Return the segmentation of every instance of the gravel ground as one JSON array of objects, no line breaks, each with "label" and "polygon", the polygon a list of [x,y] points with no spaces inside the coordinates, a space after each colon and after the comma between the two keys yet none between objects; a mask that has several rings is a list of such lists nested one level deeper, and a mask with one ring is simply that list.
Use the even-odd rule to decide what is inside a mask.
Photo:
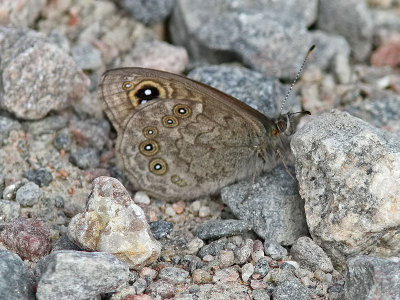
[{"label": "gravel ground", "polygon": [[[400,299],[400,61],[400,0],[296,0],[284,1],[262,0],[247,1],[203,0],[85,0],[17,0],[0,2],[0,299],[96,299],[131,300],[172,299],[177,300],[216,299]],[[151,68],[184,75],[214,87],[246,103],[271,118],[280,114],[283,100],[309,48],[315,43],[316,47],[283,108],[284,112],[307,110],[313,115],[303,117],[283,154],[284,165],[280,164],[270,172],[224,187],[220,192],[190,201],[169,202],[136,190],[115,154],[118,131],[104,113],[97,91],[102,72],[112,68],[127,67]]]}]

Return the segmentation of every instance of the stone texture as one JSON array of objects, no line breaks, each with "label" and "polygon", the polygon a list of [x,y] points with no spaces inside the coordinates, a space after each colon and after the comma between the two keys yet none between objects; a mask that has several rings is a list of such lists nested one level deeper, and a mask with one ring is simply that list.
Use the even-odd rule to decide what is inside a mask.
[{"label": "stone texture", "polygon": [[22,261],[20,257],[15,254],[11,252],[0,250],[0,299],[20,299],[33,300],[35,299],[34,290],[34,277],[32,272],[28,270]]},{"label": "stone texture", "polygon": [[128,281],[129,273],[128,266],[121,262],[112,255],[108,253],[94,252],[84,252],[68,250],[62,250],[53,252],[39,262],[39,267],[41,274],[38,284],[36,297],[40,300],[52,300],[54,299],[67,300],[89,299],[98,296],[102,293],[106,293],[114,291]]},{"label": "stone texture", "polygon": [[[281,84],[278,80],[266,76],[259,72],[251,70],[247,68],[231,66],[225,66],[209,66],[196,68],[189,73],[188,77],[211,86],[242,101],[271,118],[276,117],[280,112],[280,108],[286,93],[289,87]],[[285,110],[298,111],[301,109],[299,103],[292,93],[286,104]]]},{"label": "stone texture", "polygon": [[71,101],[81,98],[87,90],[89,85],[88,79],[75,64],[71,57],[66,54],[57,46],[49,42],[40,34],[28,29],[8,27],[2,27],[0,30],[0,52],[2,76],[1,78],[3,87],[0,96],[0,104],[3,108],[21,118],[33,120],[42,118],[52,110],[60,110],[69,106]]},{"label": "stone texture", "polygon": [[121,5],[131,14],[133,18],[143,23],[148,25],[162,22],[171,12],[172,8],[174,4],[174,0],[120,0]]},{"label": "stone texture", "polygon": [[43,196],[43,192],[42,191],[37,184],[36,184],[32,182],[28,182],[19,188],[16,193],[16,201],[23,207],[28,207],[32,206],[37,203],[41,200]]},{"label": "stone texture", "polygon": [[299,300],[310,300],[313,298],[311,297],[312,293],[306,287],[302,285],[296,280],[288,280],[279,284],[276,288],[273,293],[273,299],[276,300],[290,300],[294,299]]},{"label": "stone texture", "polygon": [[293,152],[296,158],[296,174],[301,188],[300,192],[305,201],[305,210],[309,229],[314,242],[321,246],[337,267],[343,268],[347,258],[359,254],[368,253],[383,256],[392,256],[399,255],[400,234],[396,230],[400,223],[400,204],[398,196],[400,192],[398,183],[400,179],[400,143],[396,136],[376,128],[346,113],[335,111],[314,118],[302,128],[293,136],[291,144]]},{"label": "stone texture", "polygon": [[202,223],[198,225],[195,232],[196,236],[203,240],[220,238],[224,236],[228,236],[239,235],[246,232],[251,230],[252,226],[247,221],[237,220],[211,220]]},{"label": "stone texture", "polygon": [[2,146],[4,144],[4,140],[9,137],[10,132],[15,130],[19,130],[21,129],[21,125],[18,121],[8,117],[4,116],[0,116],[0,146]]},{"label": "stone texture", "polygon": [[331,261],[325,252],[318,245],[313,242],[313,240],[307,237],[301,237],[293,244],[290,253],[293,259],[299,263],[301,267],[307,268],[312,271],[321,270],[325,272],[333,272],[333,266]]},{"label": "stone texture", "polygon": [[5,222],[14,219],[18,218],[20,215],[20,204],[14,201],[4,200],[0,200],[0,222]]},{"label": "stone texture", "polygon": [[46,0],[32,0],[28,1],[24,0],[4,0],[0,2],[0,24],[11,24],[23,26],[32,26],[34,22],[39,16],[41,11],[46,5]]},{"label": "stone texture", "polygon": [[317,27],[322,30],[332,33],[339,34],[345,37],[351,46],[353,57],[359,61],[364,61],[369,55],[372,47],[373,21],[365,1],[351,0],[341,0],[333,2],[329,0],[321,0],[319,3],[319,13]]},{"label": "stone texture", "polygon": [[130,268],[139,269],[148,264],[156,260],[160,254],[161,248],[160,243],[156,241],[152,235],[143,210],[135,204],[124,187],[117,179],[103,176],[96,178],[93,182],[93,189],[87,201],[86,211],[75,216],[71,221],[68,227],[68,235],[71,240],[83,249],[108,252],[113,254],[122,261],[128,264]]},{"label": "stone texture", "polygon": [[[222,189],[221,194],[222,201],[226,204],[239,219],[245,220],[253,225],[253,230],[261,237],[265,239],[273,239],[283,245],[291,245],[300,236],[307,234],[307,228],[304,213],[303,202],[298,193],[298,187],[282,166],[279,166],[269,173],[259,178],[252,187],[249,182],[245,181]],[[244,199],[247,194],[247,200]]]},{"label": "stone texture", "polygon": [[4,230],[0,233],[0,241],[6,246],[8,250],[12,251],[19,255],[23,260],[37,260],[51,251],[51,236],[48,224],[36,219],[22,219],[17,219],[5,224]]},{"label": "stone texture", "polygon": [[346,299],[362,300],[383,299],[400,299],[400,261],[392,261],[380,258],[365,256],[358,256],[348,260],[346,268],[345,295]]}]

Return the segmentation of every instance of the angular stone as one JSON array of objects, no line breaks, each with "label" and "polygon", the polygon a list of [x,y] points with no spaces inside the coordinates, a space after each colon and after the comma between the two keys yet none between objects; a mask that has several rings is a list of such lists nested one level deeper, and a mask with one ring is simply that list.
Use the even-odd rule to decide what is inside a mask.
[{"label": "angular stone", "polygon": [[68,237],[81,248],[94,251],[102,251],[112,253],[119,259],[129,265],[130,268],[139,269],[148,264],[156,260],[160,254],[161,246],[159,242],[155,240],[151,233],[150,228],[146,220],[143,210],[135,204],[124,187],[117,179],[103,176],[96,178],[93,182],[93,189],[87,202],[86,211],[75,216],[71,221],[68,227]]}]

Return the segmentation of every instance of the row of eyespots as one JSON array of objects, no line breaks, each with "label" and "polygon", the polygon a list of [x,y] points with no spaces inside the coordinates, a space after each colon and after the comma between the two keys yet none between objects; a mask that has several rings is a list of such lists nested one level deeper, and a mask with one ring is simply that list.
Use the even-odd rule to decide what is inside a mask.
[{"label": "row of eyespots", "polygon": [[[153,156],[157,154],[159,150],[159,145],[155,139],[158,134],[158,129],[152,126],[148,126],[143,129],[143,134],[147,139],[139,144],[139,152],[146,156]],[[184,104],[178,104],[173,107],[172,112],[175,115],[167,115],[162,117],[161,122],[164,127],[170,128],[178,126],[179,124],[178,118],[184,119],[189,117],[192,115],[192,111],[190,107]],[[149,170],[154,174],[159,175],[164,175],[167,171],[167,163],[161,158],[153,158],[149,163]],[[179,185],[181,184],[181,180],[177,180],[177,175],[175,175],[174,179],[171,178],[172,182]]]}]

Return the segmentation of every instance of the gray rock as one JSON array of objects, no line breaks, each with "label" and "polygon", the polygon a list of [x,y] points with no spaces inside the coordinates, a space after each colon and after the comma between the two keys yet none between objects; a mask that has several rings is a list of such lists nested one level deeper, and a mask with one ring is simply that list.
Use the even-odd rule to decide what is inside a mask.
[{"label": "gray rock", "polygon": [[256,289],[252,291],[253,300],[270,300],[270,297],[267,290],[263,289]]},{"label": "gray rock", "polygon": [[77,166],[82,169],[96,168],[99,164],[99,158],[100,158],[98,149],[92,148],[78,148],[75,150],[71,151],[70,157],[69,159],[71,163]]},{"label": "gray rock", "polygon": [[203,264],[201,260],[198,256],[190,255],[184,255],[181,259],[180,264],[187,270],[192,274],[195,269],[198,269],[203,267]]},{"label": "gray rock", "polygon": [[68,132],[68,129],[64,129],[57,132],[53,142],[54,147],[58,150],[69,150],[71,145],[71,139]]},{"label": "gray rock", "polygon": [[224,250],[227,243],[227,242],[226,238],[222,238],[220,239],[212,242],[202,247],[199,251],[197,255],[201,258],[202,258],[207,255],[209,255],[218,256],[222,250]]},{"label": "gray rock", "polygon": [[[230,208],[237,218],[241,219],[253,224],[253,229],[258,235],[264,239],[274,239],[279,243],[285,245],[290,245],[294,243],[297,238],[307,234],[307,227],[304,212],[304,203],[298,193],[298,188],[296,184],[283,167],[279,166],[269,173],[261,176],[252,187],[247,181],[223,188],[221,192],[222,201]],[[247,199],[243,200],[247,194]]]},{"label": "gray rock", "polygon": [[155,239],[161,239],[165,237],[171,232],[173,227],[173,223],[162,220],[158,220],[158,221],[151,222],[149,223],[150,229]]},{"label": "gray rock", "polygon": [[91,71],[100,69],[103,65],[101,57],[101,52],[96,48],[92,45],[88,43],[80,43],[71,48],[71,52],[72,56],[76,63],[78,67],[83,70],[87,70]]},{"label": "gray rock", "polygon": [[274,240],[266,239],[264,243],[264,250],[265,254],[271,257],[272,259],[277,260],[284,258],[286,255],[287,257],[287,250]]},{"label": "gray rock", "polygon": [[400,262],[367,256],[358,256],[348,260],[346,270],[345,293],[345,298],[354,300],[385,299],[400,299]]},{"label": "gray rock", "polygon": [[331,260],[323,250],[323,249],[313,242],[313,240],[308,237],[301,237],[293,244],[290,253],[293,259],[299,263],[301,267],[307,268],[314,272],[319,269],[325,272],[333,272],[333,266]]},{"label": "gray rock", "polygon": [[240,235],[241,234],[251,230],[252,228],[251,224],[244,220],[211,220],[202,223],[197,226],[195,234],[199,238],[204,240],[220,238],[226,236]]},{"label": "gray rock", "polygon": [[4,200],[0,200],[0,222],[10,221],[10,220],[18,218],[20,215],[20,204],[14,201]]},{"label": "gray rock", "polygon": [[[214,64],[238,60],[256,70],[285,79],[294,78],[301,64],[304,57],[301,53],[305,54],[312,44],[313,38],[306,28],[306,24],[315,20],[314,14],[316,10],[317,2],[313,1],[285,1],[283,5],[280,1],[264,0],[249,1],[241,0],[233,2],[229,1],[220,1],[216,2],[211,0],[199,1],[191,1],[177,0],[170,24],[170,31],[174,43],[185,46],[193,59]],[[327,44],[317,45],[319,52],[328,52],[322,57],[330,57],[329,61],[335,57],[328,54],[334,49],[328,46],[335,42],[331,41]],[[343,53],[341,48],[337,53]],[[321,61],[325,65],[329,62]]]},{"label": "gray rock", "polygon": [[296,280],[290,280],[280,283],[276,288],[273,293],[273,299],[276,300],[294,300],[292,299],[301,300],[311,300],[312,298],[312,293],[306,287],[302,285]]},{"label": "gray rock", "polygon": [[243,245],[235,249],[234,253],[235,255],[235,261],[239,264],[244,264],[249,258],[251,254],[253,249],[254,241],[251,239],[246,239]]},{"label": "gray rock", "polygon": [[387,132],[378,129],[359,119],[342,112],[335,111],[315,117],[295,134],[292,139],[291,146],[296,159],[296,174],[301,188],[300,192],[305,202],[305,210],[310,233],[315,243],[322,247],[338,268],[342,269],[347,258],[358,254],[369,253],[373,255],[386,256],[398,255],[399,243],[399,233],[394,229],[400,225],[399,210],[395,208],[400,206],[400,187],[398,183],[400,179],[400,143],[397,137]]},{"label": "gray rock", "polygon": [[16,201],[23,207],[30,207],[37,203],[42,199],[43,193],[39,186],[33,182],[28,182],[19,188],[16,193]]},{"label": "gray rock", "polygon": [[189,272],[186,271],[180,268],[172,267],[166,267],[162,269],[159,274],[158,277],[162,279],[168,279],[175,284],[184,283],[189,275]]},{"label": "gray rock", "polygon": [[28,270],[19,256],[13,253],[8,251],[0,250],[0,299],[22,299],[33,300],[35,299],[34,288],[35,283],[33,273]]},{"label": "gray rock", "polygon": [[[289,87],[281,84],[278,80],[268,77],[260,73],[243,67],[221,66],[208,66],[206,67],[200,67],[195,69],[188,74],[189,78],[202,82],[226,93],[242,101],[271,118],[276,117],[280,112],[280,108]],[[302,108],[292,92],[286,104],[285,111],[298,111]]]},{"label": "gray rock", "polygon": [[41,300],[54,299],[65,299],[72,300],[85,299],[96,296],[102,293],[106,293],[114,291],[128,281],[129,277],[129,271],[128,266],[121,262],[111,254],[99,252],[84,252],[67,250],[53,252],[39,262],[39,268],[41,272],[41,276],[37,288],[37,298]]},{"label": "gray rock", "polygon": [[268,261],[266,257],[261,257],[257,262],[254,268],[254,273],[259,274],[261,277],[262,278],[266,276],[269,271],[269,265]]},{"label": "gray rock", "polygon": [[27,122],[28,128],[29,133],[35,136],[39,136],[45,134],[52,134],[56,131],[61,129],[67,126],[68,122],[68,118],[66,116],[62,115],[51,115],[53,116],[49,116],[37,121],[33,121]]},{"label": "gray rock", "polygon": [[102,151],[109,141],[110,126],[109,122],[104,119],[89,119],[91,120],[77,121],[72,121],[71,120],[69,130],[74,133],[74,135],[78,136],[79,141],[78,142],[80,146],[85,147],[95,148],[100,151]]},{"label": "gray rock", "polygon": [[40,187],[47,186],[50,184],[53,179],[53,177],[51,173],[42,167],[41,169],[36,169],[28,170],[24,172],[24,177],[31,181],[35,183]]},{"label": "gray rock", "polygon": [[71,57],[66,54],[57,46],[49,42],[40,34],[28,29],[7,27],[0,28],[0,53],[2,76],[2,90],[0,94],[0,106],[18,117],[31,120],[43,118],[46,114],[52,110],[60,110],[69,106],[71,101],[78,99],[87,91],[89,84],[87,77],[77,67]]},{"label": "gray rock", "polygon": [[351,46],[353,57],[359,61],[364,61],[369,55],[372,47],[373,27],[373,21],[365,1],[351,0],[342,0],[333,2],[328,0],[323,0],[319,2],[319,9],[317,27],[322,30],[344,36]]},{"label": "gray rock", "polygon": [[11,131],[15,130],[19,130],[21,129],[21,125],[19,122],[8,117],[2,116],[0,116],[0,145],[1,147],[4,143],[4,140],[8,137]]},{"label": "gray rock", "polygon": [[138,21],[148,25],[162,22],[168,17],[171,12],[172,8],[174,4],[174,0],[120,0],[122,5],[132,16],[132,17]]}]

